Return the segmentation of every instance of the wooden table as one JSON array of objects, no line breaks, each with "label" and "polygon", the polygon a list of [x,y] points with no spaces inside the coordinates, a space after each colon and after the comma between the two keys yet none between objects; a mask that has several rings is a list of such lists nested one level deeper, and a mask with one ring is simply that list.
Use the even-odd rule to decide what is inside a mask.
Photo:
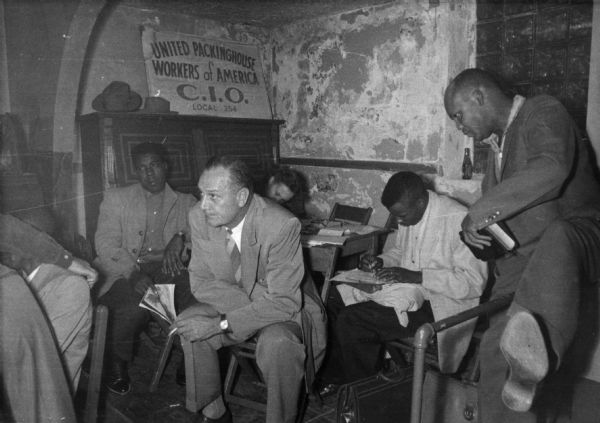
[{"label": "wooden table", "polygon": [[321,245],[311,245],[316,240],[326,240],[326,237],[306,234],[301,235],[301,240],[304,251],[304,257],[309,269],[316,272],[320,272],[324,274],[324,283],[321,292],[321,299],[326,302],[330,286],[330,278],[334,276],[339,257],[340,258],[353,256],[365,253],[376,255],[379,251],[380,241],[381,237],[389,233],[389,229],[379,228],[371,232],[364,234],[352,234],[341,237],[331,237],[332,243],[325,243]]}]

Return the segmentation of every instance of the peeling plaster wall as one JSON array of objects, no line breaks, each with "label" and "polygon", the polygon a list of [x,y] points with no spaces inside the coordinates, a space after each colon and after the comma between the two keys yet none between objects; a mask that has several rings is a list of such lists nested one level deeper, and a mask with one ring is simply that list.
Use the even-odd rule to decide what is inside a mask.
[{"label": "peeling plaster wall", "polygon": [[[472,64],[475,47],[475,1],[442,2],[439,7],[429,8],[429,2],[406,1],[380,7],[368,7],[347,13],[307,20],[274,30],[272,34],[273,63],[272,68],[273,97],[276,116],[286,121],[281,133],[280,146],[281,157],[385,161],[433,164],[443,174],[451,178],[459,178],[465,139],[446,116],[443,106],[443,90],[454,73]],[[297,167],[306,174],[311,187],[312,200],[307,209],[318,216],[326,216],[335,201],[361,206],[374,206],[373,222],[385,212],[380,211],[379,196],[389,176],[386,172],[305,167]],[[341,182],[334,187],[324,187],[321,182],[328,174]]]}]

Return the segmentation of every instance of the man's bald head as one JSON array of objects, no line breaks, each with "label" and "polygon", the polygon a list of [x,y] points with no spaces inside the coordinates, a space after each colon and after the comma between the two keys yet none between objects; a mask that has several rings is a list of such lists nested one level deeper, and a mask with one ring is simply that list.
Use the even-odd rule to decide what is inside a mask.
[{"label": "man's bald head", "polygon": [[464,70],[452,80],[446,90],[444,97],[444,106],[449,117],[455,122],[458,129],[476,141],[480,141],[488,137],[493,133],[500,134],[504,129],[512,103],[512,96],[503,81],[490,72],[480,69],[474,68]]}]

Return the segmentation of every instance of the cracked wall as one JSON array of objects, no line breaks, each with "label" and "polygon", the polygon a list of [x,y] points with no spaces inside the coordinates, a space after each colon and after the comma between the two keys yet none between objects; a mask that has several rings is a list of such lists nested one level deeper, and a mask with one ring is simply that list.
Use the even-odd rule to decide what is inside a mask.
[{"label": "cracked wall", "polygon": [[[474,48],[475,5],[473,1],[442,2],[438,7],[430,8],[428,2],[404,1],[381,7],[367,7],[352,12],[302,21],[274,30],[271,35],[273,62],[272,84],[276,89],[274,108],[277,117],[287,122],[280,132],[281,157],[379,161],[428,164],[438,169],[438,173],[458,178],[465,140],[457,134],[445,113],[443,105],[443,91],[457,68],[465,68],[472,59]],[[313,194],[311,205],[314,213],[324,216],[336,201],[362,206],[380,207],[378,194],[391,174],[387,172],[319,168],[304,166]],[[334,190],[321,191],[318,186],[323,175],[336,175],[344,182]]]}]

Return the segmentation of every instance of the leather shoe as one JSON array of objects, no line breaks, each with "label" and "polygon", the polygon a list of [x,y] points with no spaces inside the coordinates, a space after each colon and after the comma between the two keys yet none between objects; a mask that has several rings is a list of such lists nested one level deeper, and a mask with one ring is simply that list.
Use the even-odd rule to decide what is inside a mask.
[{"label": "leather shoe", "polygon": [[500,339],[500,348],[511,370],[502,391],[502,400],[507,407],[515,411],[524,412],[529,410],[533,402],[537,386],[548,373],[549,365],[548,353],[543,335],[540,327],[534,316],[527,311],[519,311],[510,318]]},{"label": "leather shoe", "polygon": [[231,412],[227,409],[224,414],[220,417],[216,419],[205,416],[201,411],[199,412],[200,416],[198,423],[233,423]]},{"label": "leather shoe", "polygon": [[119,395],[125,395],[130,392],[131,388],[130,380],[128,375],[127,366],[127,362],[123,361],[119,361],[114,363],[110,372],[107,378],[108,378],[106,385],[109,391]]},{"label": "leather shoe", "polygon": [[338,391],[341,385],[329,383],[331,384],[326,384],[320,387],[319,391],[318,391],[321,398],[324,398],[337,394]]}]

